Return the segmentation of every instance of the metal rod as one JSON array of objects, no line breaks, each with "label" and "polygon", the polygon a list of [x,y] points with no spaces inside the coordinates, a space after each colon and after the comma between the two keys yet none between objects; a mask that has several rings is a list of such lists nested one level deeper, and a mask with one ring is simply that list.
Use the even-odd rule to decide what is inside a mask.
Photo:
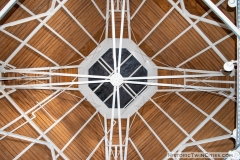
[{"label": "metal rod", "polygon": [[[214,118],[214,114],[215,115],[228,103],[230,99],[224,99],[221,104],[219,104],[215,110],[203,121],[190,133],[188,137],[187,137],[181,142],[170,152],[173,153],[174,153],[184,144],[192,137],[203,127],[210,121],[213,116]],[[233,96],[233,93],[231,93],[230,96]],[[165,157],[164,160],[167,160],[167,157]]]},{"label": "metal rod", "polygon": [[171,87],[184,88],[184,87],[188,89],[204,90],[212,90],[227,91],[231,91],[234,89],[232,88],[222,88],[212,87],[196,86],[186,85],[186,86],[178,84],[173,84],[157,83],[144,82],[130,81],[125,81],[122,83],[137,84],[146,85],[161,86],[167,86]]},{"label": "metal rod", "polygon": [[34,89],[36,87],[48,87],[61,85],[65,86],[66,85],[83,84],[101,83],[104,82],[110,82],[110,80],[101,80],[97,81],[89,81],[73,82],[67,82],[57,83],[53,83],[49,84],[51,83],[39,84],[34,84],[18,85],[6,85],[1,87],[5,89],[8,88],[13,88],[18,89],[26,87],[26,88],[30,88]]},{"label": "metal rod", "polygon": [[157,76],[141,77],[124,77],[123,80],[135,80],[150,79],[166,79],[181,78],[186,78],[201,77],[207,77],[224,76],[226,76],[221,73],[216,73],[214,74],[204,74],[188,75],[177,75],[161,76]]},{"label": "metal rod", "polygon": [[14,107],[22,116],[23,114],[23,116],[36,131],[41,135],[42,135],[45,140],[53,145],[55,150],[60,154],[63,158],[68,160],[69,158],[63,153],[61,151],[50,139],[46,136],[36,124],[32,121],[31,120],[23,111],[12,99],[9,95],[7,95],[5,91],[1,90],[3,91],[1,91],[2,93]]},{"label": "metal rod", "polygon": [[240,37],[240,32],[238,28],[226,17],[224,13],[222,13],[222,11],[210,0],[203,0],[204,3],[218,16],[230,29],[234,32],[237,37]]},{"label": "metal rod", "polygon": [[184,148],[187,147],[201,144],[208,143],[216,141],[218,141],[231,138],[231,134],[226,134],[228,135],[219,136],[215,137],[202,140],[193,142],[186,143],[182,145]]},{"label": "metal rod", "polygon": [[104,116],[104,126],[105,140],[104,139],[105,143],[105,160],[108,160],[108,139],[107,126],[107,122],[106,113]]},{"label": "metal rod", "polygon": [[[73,143],[73,141],[79,134],[88,124],[95,116],[98,112],[99,111],[95,111],[92,115],[84,124],[74,135],[64,146],[61,150],[63,153],[65,149],[69,146],[72,141]],[[59,154],[55,157],[58,158],[60,155]]]},{"label": "metal rod", "polygon": [[27,22],[38,19],[44,17],[45,17],[51,14],[50,12],[45,12],[47,13],[42,13],[37,15],[33,15],[33,16],[18,20],[14,21],[15,22],[10,22],[6,24],[4,24],[0,26],[0,30],[4,30],[3,29],[8,27],[17,25]]},{"label": "metal rod", "polygon": [[151,132],[155,137],[161,144],[167,152],[171,152],[170,151],[160,138],[156,133],[151,127],[140,114],[137,110],[136,113],[141,119]]},{"label": "metal rod", "polygon": [[141,154],[134,143],[131,139],[130,137],[129,140],[137,153],[141,160],[144,160],[143,156]]},{"label": "metal rod", "polygon": [[125,147],[124,156],[124,160],[127,160],[127,154],[128,148],[129,134],[129,128],[130,118],[128,114],[127,119],[127,124],[126,128],[127,126],[126,130],[126,134],[125,141],[126,139],[125,143]]},{"label": "metal rod", "polygon": [[147,0],[142,0],[141,4],[140,4],[136,10],[131,17],[131,21],[132,20],[141,8],[146,1]]},{"label": "metal rod", "polygon": [[1,9],[0,14],[0,20],[4,17],[11,8],[15,5],[18,0],[9,0],[9,2]]},{"label": "metal rod", "polygon": [[103,18],[104,19],[106,19],[106,17],[105,17],[100,9],[96,3],[95,0],[91,0],[95,7]]},{"label": "metal rod", "polygon": [[63,1],[59,3],[59,4],[51,13],[51,14],[46,17],[42,22],[42,23],[39,24],[27,37],[14,51],[6,60],[2,66],[1,65],[0,70],[4,68],[6,64],[8,64],[15,56],[25,45],[39,30],[43,27],[46,22],[48,22],[53,15],[67,2],[67,0],[63,0]]},{"label": "metal rod", "polygon": [[[231,81],[217,80],[200,80],[201,82],[208,83],[217,83],[230,84],[234,84],[237,82],[235,81]],[[193,79],[186,79],[186,82],[199,82],[199,80]]]}]

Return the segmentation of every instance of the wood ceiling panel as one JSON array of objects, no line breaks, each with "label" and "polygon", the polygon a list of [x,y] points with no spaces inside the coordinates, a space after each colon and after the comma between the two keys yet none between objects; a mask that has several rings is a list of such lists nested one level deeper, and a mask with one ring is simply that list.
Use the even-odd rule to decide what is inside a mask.
[{"label": "wood ceiling panel", "polygon": [[79,1],[80,0],[74,0],[66,3],[66,6],[77,19],[86,29],[91,35],[95,35],[99,30],[105,23],[105,21],[99,13],[91,1],[87,1],[83,0]]},{"label": "wood ceiling panel", "polygon": [[218,71],[222,69],[223,67],[224,62],[220,58],[212,49],[210,49],[208,50],[186,63],[181,66],[183,68],[193,69],[206,70]]},{"label": "wood ceiling panel", "polygon": [[27,152],[20,157],[20,159],[24,160],[25,159],[29,159],[29,155],[31,151],[35,156],[34,159],[50,160],[52,159],[52,157],[51,152],[49,148],[45,146],[37,144],[34,144]]},{"label": "wood ceiling panel", "polygon": [[190,57],[197,53],[203,49],[207,47],[207,46],[206,42],[202,39],[198,33],[192,28],[187,32],[180,38],[171,45],[161,53],[159,54],[159,58],[160,57],[166,61],[167,61],[167,65],[173,67],[179,64]]},{"label": "wood ceiling panel", "polygon": [[[189,26],[189,25],[183,17],[175,10],[173,10],[168,16],[154,31],[145,41],[151,48],[156,54],[159,51],[175,38],[177,36]],[[140,48],[142,48],[142,45],[140,45]],[[177,23],[178,25],[175,24]]]},{"label": "wood ceiling panel", "polygon": [[129,1],[130,7],[130,15],[132,16],[137,9],[140,5],[142,1],[143,0],[133,0],[135,1],[131,0]]},{"label": "wood ceiling panel", "polygon": [[132,30],[142,39],[157,23],[164,15],[165,13],[159,6],[155,5],[155,2],[151,1],[146,1],[144,4],[133,19],[132,18],[131,24]]},{"label": "wood ceiling panel", "polygon": [[216,46],[227,59],[227,60],[231,61],[229,60],[235,60],[237,59],[236,55],[237,57],[236,50],[237,52],[236,44],[237,42],[236,37],[237,36],[233,35],[231,37],[225,40],[217,45]]},{"label": "wood ceiling panel", "polygon": [[53,64],[49,61],[37,53],[27,47],[23,47],[20,51],[9,63],[18,68],[26,68],[37,67],[41,67],[54,66],[54,64]]},{"label": "wood ceiling panel", "polygon": [[5,54],[0,54],[0,60],[5,61],[18,46],[20,43],[14,39],[10,37],[2,32],[0,32],[0,46],[1,44],[0,51]]},{"label": "wood ceiling panel", "polygon": [[[75,51],[74,51],[56,36],[46,28],[44,27],[40,29],[40,30],[28,43],[37,49],[42,52],[47,56],[56,62],[61,65],[65,65],[68,64],[70,59],[77,54]],[[80,56],[79,57],[80,59]]]},{"label": "wood ceiling panel", "polygon": [[185,92],[180,94],[182,95],[189,100],[194,104],[200,108],[202,110],[208,114],[211,114],[214,109],[219,105],[221,104],[224,99],[224,97],[217,95],[205,92]]},{"label": "wood ceiling panel", "polygon": [[138,154],[130,142],[128,144],[128,152],[127,159],[136,160],[140,159],[139,155]]}]

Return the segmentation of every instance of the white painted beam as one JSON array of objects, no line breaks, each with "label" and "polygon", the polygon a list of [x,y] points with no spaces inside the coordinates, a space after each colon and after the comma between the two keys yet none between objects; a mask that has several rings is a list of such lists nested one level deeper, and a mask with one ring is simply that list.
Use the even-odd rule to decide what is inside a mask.
[{"label": "white painted beam", "polygon": [[147,0],[142,0],[141,4],[140,4],[136,10],[131,17],[131,21],[132,20],[141,8],[146,1]]},{"label": "white painted beam", "polygon": [[130,137],[129,140],[137,153],[141,160],[144,160],[143,156],[141,154],[134,143],[131,139]]},{"label": "white painted beam", "polygon": [[211,46],[211,47],[220,58],[225,62],[227,62],[228,61],[225,56],[221,53],[217,47],[213,45],[213,44],[210,40],[199,28],[196,24],[196,22],[193,22],[190,18],[186,16],[178,6],[173,0],[169,0],[167,1],[173,5],[171,6],[175,6],[174,7],[185,19],[198,33],[209,46]]},{"label": "white painted beam", "polygon": [[61,151],[52,141],[48,138],[36,124],[32,121],[31,120],[24,112],[12,99],[7,93],[6,95],[6,92],[2,90],[1,93],[2,91],[2,93],[13,106],[22,116],[23,114],[24,120],[25,118],[27,122],[28,121],[31,126],[41,135],[42,135],[45,140],[53,145],[54,149],[65,159],[68,160],[69,158],[63,153]]},{"label": "white painted beam", "polygon": [[170,151],[168,148],[163,142],[153,129],[151,127],[140,114],[137,110],[136,113],[141,119],[151,132],[160,143],[164,148],[167,152],[171,152]]},{"label": "white painted beam", "polygon": [[98,11],[100,15],[101,15],[103,19],[106,19],[106,17],[105,17],[100,9],[96,3],[95,0],[91,0],[95,7]]},{"label": "white painted beam", "polygon": [[[213,117],[228,103],[230,99],[226,99],[224,100],[223,100],[221,104],[219,104],[213,112],[193,130],[189,135],[189,137],[187,137],[174,148],[171,152],[171,153],[175,153],[178,149],[180,149],[182,145],[189,141],[189,139],[195,135],[198,131],[208,123],[211,119]],[[165,157],[164,160],[167,160],[167,157]],[[229,95],[231,96],[234,94]]]},{"label": "white painted beam", "polygon": [[64,5],[67,1],[68,0],[63,0],[63,1],[59,3],[59,5],[51,12],[53,13],[49,15],[42,21],[43,22],[39,24],[26,38],[14,51],[6,60],[2,66],[1,65],[0,70],[4,68],[6,64],[8,64],[14,57],[25,45],[37,32],[41,29],[48,20],[50,20],[51,17]]}]

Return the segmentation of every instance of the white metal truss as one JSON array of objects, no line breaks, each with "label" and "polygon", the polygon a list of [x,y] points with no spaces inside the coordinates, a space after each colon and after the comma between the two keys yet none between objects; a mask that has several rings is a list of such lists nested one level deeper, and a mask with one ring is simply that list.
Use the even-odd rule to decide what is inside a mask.
[{"label": "white metal truss", "polygon": [[[226,57],[220,52],[216,46],[218,44],[235,34],[239,37],[240,33],[239,29],[229,20],[217,8],[224,0],[219,1],[215,6],[210,0],[203,0],[223,21],[225,24],[204,18],[212,11],[210,10],[200,17],[190,14],[185,7],[184,0],[180,0],[176,2],[169,0],[167,1],[173,6],[139,43],[138,46],[142,44],[168,16],[173,10],[177,10],[186,20],[190,25],[181,33],[154,55],[151,57],[151,61],[160,54],[189,30],[193,27],[209,46],[197,53],[174,68],[158,66],[157,69],[170,70],[175,70],[186,73],[191,72],[196,74],[190,75],[185,74],[181,75],[160,76],[152,77],[135,77],[123,78],[119,77],[121,69],[121,65],[122,45],[124,22],[125,12],[127,13],[128,29],[128,38],[131,39],[131,21],[135,16],[147,0],[143,0],[134,13],[130,16],[130,7],[129,0],[106,0],[106,15],[105,17],[94,0],[92,0],[93,5],[95,6],[99,13],[106,22],[105,38],[108,39],[108,32],[109,18],[111,15],[112,29],[112,38],[114,66],[113,72],[117,80],[121,79],[123,83],[130,84],[138,84],[173,87],[175,89],[159,89],[158,92],[175,92],[180,97],[193,107],[206,116],[206,119],[201,123],[189,134],[149,96],[149,100],[175,124],[187,137],[182,142],[171,151],[168,148],[154,130],[141,115],[136,109],[136,113],[167,152],[175,153],[183,151],[186,147],[190,146],[197,145],[202,152],[208,152],[200,145],[202,144],[220,140],[230,138],[231,131],[219,122],[213,118],[235,94],[234,88],[222,88],[207,86],[186,85],[186,82],[202,82],[206,84],[213,83],[218,83],[235,84],[235,81],[206,80],[208,79],[199,80],[195,78],[203,78],[225,76],[219,71],[211,71],[179,68],[184,64],[203,53],[211,47],[219,57],[225,62],[227,61]],[[23,5],[18,2],[19,6],[29,13],[31,17],[26,18],[5,24],[0,27],[0,31],[15,39],[21,43],[11,55],[7,58],[5,62],[0,62],[0,69],[1,73],[37,74],[40,76],[30,77],[34,79],[49,78],[49,83],[39,84],[5,85],[1,85],[0,90],[2,94],[0,98],[6,98],[20,114],[20,116],[11,121],[0,129],[0,134],[12,137],[32,142],[21,152],[13,159],[19,158],[36,143],[46,145],[50,150],[52,155],[52,159],[56,159],[60,156],[65,159],[69,159],[63,152],[74,140],[84,128],[96,115],[98,112],[97,110],[61,149],[55,144],[51,140],[46,134],[50,131],[70,113],[84,101],[86,97],[83,98],[62,116],[58,119],[53,119],[54,123],[46,130],[42,131],[32,120],[36,117],[35,113],[39,110],[44,108],[44,106],[62,93],[68,90],[80,90],[77,88],[72,88],[72,84],[83,84],[111,82],[112,75],[108,76],[85,75],[53,72],[53,70],[72,68],[78,68],[78,65],[72,66],[61,66],[29,44],[28,42],[44,25],[53,33],[77,53],[85,58],[75,47],[49,26],[48,27],[47,22],[60,8],[64,9],[67,13],[89,37],[96,45],[100,45],[64,5],[67,1],[53,0],[50,8],[47,12],[36,15]],[[144,159],[137,147],[134,143],[129,134],[130,126],[130,117],[127,118],[126,135],[124,143],[122,137],[122,132],[120,102],[120,85],[115,85],[113,94],[112,113],[110,128],[108,130],[106,115],[104,117],[104,132],[105,134],[90,154],[87,159],[91,158],[104,140],[105,146],[105,159],[110,160],[113,150],[115,151],[113,157],[127,160],[128,145],[129,141],[141,159]],[[230,92],[219,106],[210,114],[206,113],[178,92],[186,91],[197,92],[197,91],[208,92],[216,91],[223,92]],[[57,66],[53,67],[26,68],[20,69],[13,68],[9,63],[24,46],[28,47],[45,58]],[[56,90],[55,92],[25,112],[17,104],[9,95],[17,89],[47,89]],[[200,21],[221,27],[229,29],[233,32],[214,43],[210,41],[208,37],[201,31],[197,25]],[[203,140],[195,141],[192,137],[210,120],[230,134]],[[28,22],[33,20],[39,20],[39,25],[23,40],[4,30],[4,28],[15,25]],[[101,80],[75,82],[51,83],[51,76],[84,77],[105,79]],[[120,34],[119,55],[118,62],[116,62],[115,25],[115,12],[121,12],[121,25]],[[28,123],[41,135],[36,139],[16,134],[13,132]],[[146,80],[167,79],[173,79],[176,78],[184,78],[184,84],[170,84],[150,82],[138,82],[133,80],[148,79]],[[119,144],[112,144],[114,126],[118,123],[119,140]],[[22,118],[27,121],[10,132],[3,131]],[[9,79],[4,79],[1,74],[0,80],[19,79],[25,79],[29,78],[28,76],[16,77],[6,77]],[[117,115],[114,115],[115,101],[117,99]],[[190,18],[197,19],[194,23]],[[27,115],[33,114],[32,119]],[[7,92],[4,89],[12,89]],[[45,110],[50,117],[52,116]],[[59,5],[55,6],[57,1]],[[117,122],[114,120],[117,116]],[[189,139],[193,141],[188,143]],[[180,2],[180,8],[178,5]],[[9,2],[14,3],[14,1]],[[40,19],[46,17],[42,20]]]}]

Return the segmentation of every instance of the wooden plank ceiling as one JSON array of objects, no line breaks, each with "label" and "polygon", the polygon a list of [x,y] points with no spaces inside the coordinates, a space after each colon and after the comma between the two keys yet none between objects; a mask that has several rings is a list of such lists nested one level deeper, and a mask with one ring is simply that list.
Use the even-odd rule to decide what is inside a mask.
[{"label": "wooden plank ceiling", "polygon": [[[153,61],[157,66],[172,67],[182,67],[180,68],[220,71],[224,62],[216,53],[216,49],[228,60],[236,60],[236,35],[231,35],[221,42],[216,44],[214,49],[210,47],[206,49],[210,44],[195,29],[199,28],[213,44],[232,32],[229,30],[192,19],[189,20],[197,24],[194,29],[188,22],[167,0],[147,0],[131,21],[131,31],[132,39]],[[131,122],[130,137],[145,160],[162,159],[166,156],[167,151],[151,132],[141,119],[142,116],[161,139],[170,151],[174,149],[180,143],[200,124],[224,101],[225,97],[215,93],[199,92],[187,92],[179,93],[172,92],[168,93],[157,93],[138,111],[139,115],[132,115]],[[48,27],[44,26],[26,43],[35,48],[61,66],[79,64],[84,60],[80,53],[86,57],[97,45],[79,26],[67,13],[62,7],[47,23]],[[9,60],[9,64],[19,68],[44,67],[55,66],[54,63],[41,56],[35,51],[25,46],[11,59],[11,55],[21,43],[0,30],[0,61]],[[80,127],[94,114],[95,110],[88,101],[84,100],[55,127],[46,134],[60,149],[73,137]],[[97,42],[101,42],[105,34],[105,21],[90,0],[68,0],[65,6]],[[105,134],[102,128],[103,116],[97,114],[69,146],[63,152],[71,159],[86,159]],[[68,91],[60,94],[44,107],[52,118],[43,110],[38,111],[33,122],[44,132],[80,100],[84,97],[79,91]],[[228,132],[213,122],[213,118],[231,131],[235,128],[235,101],[228,99],[221,108],[193,137],[195,141],[228,134]],[[21,108],[25,112],[56,91],[50,90],[18,90],[9,95]],[[14,138],[6,137],[0,141],[0,159],[13,159],[31,143]],[[4,126],[20,115],[14,107],[10,104],[6,98],[0,98],[0,127]],[[35,20],[29,22],[6,28],[6,31],[22,40],[28,36],[40,22]],[[45,146],[35,144],[18,159],[51,159],[51,151]],[[45,13],[51,5],[51,1],[41,0],[21,0],[20,2],[35,14]],[[207,152],[226,152],[234,148],[234,141],[229,139],[201,145]],[[185,6],[189,13],[200,16],[205,14],[208,8],[201,0],[185,0]],[[12,9],[0,23],[4,24],[31,16],[23,9],[17,5]],[[40,136],[30,125],[26,124],[14,133],[36,138]],[[235,11],[227,6],[226,0],[219,7],[231,21],[235,23]],[[142,2],[141,0],[130,0],[130,15],[133,15]],[[92,159],[104,159],[104,141],[94,154]],[[140,159],[132,144],[128,146],[128,159]],[[17,81],[4,81],[5,85],[29,83],[41,83],[46,81],[33,81],[19,80]],[[105,16],[106,10],[106,0],[94,0]],[[77,51],[73,49],[49,30],[49,26],[75,47]],[[158,82],[174,84],[183,84],[183,79],[165,79]],[[159,70],[158,75],[178,75],[184,73],[176,71]],[[52,82],[61,82],[72,81],[73,77],[53,77]],[[25,122],[23,117],[5,130],[10,131]],[[143,42],[139,44],[142,40],[163,17],[170,13]],[[208,78],[214,80],[229,80],[234,81],[234,77],[227,76],[223,77]],[[117,36],[119,38],[120,22],[120,15],[116,14]],[[63,69],[56,72],[63,73],[78,73],[76,69]],[[215,87],[234,87],[234,85],[226,84],[210,84]],[[216,21],[221,21],[211,12],[206,18]],[[188,147],[183,151],[190,151],[203,152],[196,147]],[[19,76],[13,73],[2,73],[2,77]],[[128,38],[127,24],[125,18],[124,37]],[[115,131],[113,141],[117,143],[119,133]],[[177,127],[167,116],[168,114],[182,128]],[[123,119],[123,133],[125,133],[126,120]],[[7,1],[1,0],[0,9]],[[197,106],[200,110],[193,107],[187,100]],[[199,82],[194,85],[211,85]],[[111,24],[108,31],[111,38]],[[170,87],[159,87],[160,89]],[[186,130],[185,134],[181,129]],[[214,0],[217,4],[219,0]],[[205,116],[201,111],[206,113]]]}]

